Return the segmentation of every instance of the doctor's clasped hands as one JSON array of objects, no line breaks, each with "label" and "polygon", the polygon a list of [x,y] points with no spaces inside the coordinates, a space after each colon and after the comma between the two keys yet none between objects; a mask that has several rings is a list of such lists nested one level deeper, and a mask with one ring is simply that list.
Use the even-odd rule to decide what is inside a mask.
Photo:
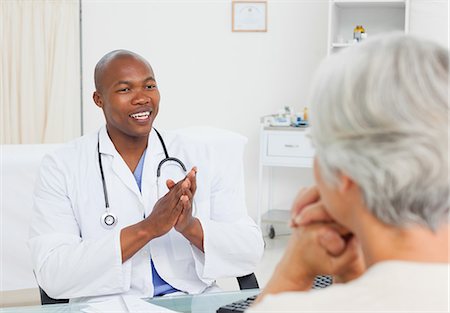
[{"label": "doctor's clasped hands", "polygon": [[[166,234],[173,228],[182,234],[201,250],[203,250],[202,240],[203,236],[203,232],[201,226],[196,218],[192,216],[192,211],[193,199],[196,188],[196,173],[197,169],[195,166],[185,178],[177,183],[170,179],[165,182],[169,191],[155,203],[154,207],[150,215],[139,223],[123,229],[121,233],[122,251],[122,261],[124,262],[141,248],[140,243],[145,243],[153,239]],[[186,230],[190,230],[189,234]]]}]

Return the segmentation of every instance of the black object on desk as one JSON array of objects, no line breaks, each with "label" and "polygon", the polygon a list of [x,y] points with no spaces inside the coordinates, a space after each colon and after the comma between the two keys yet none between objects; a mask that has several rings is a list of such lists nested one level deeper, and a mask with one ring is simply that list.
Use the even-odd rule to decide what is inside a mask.
[{"label": "black object on desk", "polygon": [[[253,303],[257,296],[258,295],[253,296],[243,300],[237,301],[221,307],[215,313],[238,313],[243,312]],[[319,289],[329,287],[332,283],[332,276],[324,275],[319,275],[321,276],[316,276],[313,284],[312,289]]]},{"label": "black object on desk", "polygon": [[221,307],[215,312],[218,313],[234,313],[243,312],[253,303],[257,296],[258,295],[254,295],[254,296],[248,298],[244,300],[238,301]]},{"label": "black object on desk", "polygon": [[333,282],[332,276],[326,275],[318,275],[320,276],[316,276],[313,284],[312,289],[318,289],[325,288],[331,285]]}]

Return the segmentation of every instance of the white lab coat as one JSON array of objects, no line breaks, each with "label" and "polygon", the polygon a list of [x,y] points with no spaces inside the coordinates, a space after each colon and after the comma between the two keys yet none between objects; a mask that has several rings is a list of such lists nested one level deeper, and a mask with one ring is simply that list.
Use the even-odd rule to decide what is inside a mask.
[{"label": "white lab coat", "polygon": [[[200,221],[204,232],[204,254],[174,229],[165,235],[152,240],[131,258],[122,264],[120,242],[120,230],[129,225],[137,223],[150,214],[157,199],[156,184],[156,167],[164,157],[162,146],[154,131],[151,131],[142,174],[142,195],[133,175],[107,135],[106,128],[102,127],[100,131],[77,139],[44,158],[37,181],[34,197],[34,215],[30,232],[29,244],[38,284],[45,289],[51,298],[69,298],[90,297],[117,294],[132,294],[144,297],[153,296],[151,257],[160,276],[177,289],[190,293],[200,293],[213,284],[216,278],[240,276],[253,272],[263,253],[263,242],[260,230],[246,212],[241,164],[231,164],[226,156],[215,154],[213,150],[203,145],[190,142],[181,136],[167,133],[162,135],[170,156],[182,159],[188,170],[197,165],[196,215]],[[97,147],[98,137],[111,212],[117,215],[118,223],[114,229],[105,229],[99,222],[106,209],[98,160]],[[176,165],[163,168],[159,186],[164,188],[160,196],[166,193],[165,180],[170,177],[177,181],[185,176]]]}]

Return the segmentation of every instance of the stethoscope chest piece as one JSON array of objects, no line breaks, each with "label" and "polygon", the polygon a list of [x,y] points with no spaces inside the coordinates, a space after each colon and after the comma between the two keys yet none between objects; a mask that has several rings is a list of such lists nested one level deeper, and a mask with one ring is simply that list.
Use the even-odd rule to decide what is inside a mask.
[{"label": "stethoscope chest piece", "polygon": [[113,228],[117,223],[118,219],[116,215],[112,213],[108,212],[106,212],[102,215],[101,220],[101,222],[102,226],[108,229]]}]

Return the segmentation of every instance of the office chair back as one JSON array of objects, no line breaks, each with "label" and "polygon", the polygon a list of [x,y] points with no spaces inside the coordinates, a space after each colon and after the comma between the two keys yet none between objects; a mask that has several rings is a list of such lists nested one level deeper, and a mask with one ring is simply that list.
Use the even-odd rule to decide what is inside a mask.
[{"label": "office chair back", "polygon": [[250,273],[252,274],[244,275],[246,276],[237,277],[237,279],[239,286],[240,290],[251,289],[258,289],[259,287],[256,277],[254,273]]},{"label": "office chair back", "polygon": [[[237,278],[240,290],[251,289],[255,289],[259,288],[259,286],[256,277],[254,273],[249,274],[244,276],[238,277]],[[42,305],[52,304],[63,303],[68,303],[70,299],[54,299],[48,296],[44,290],[40,287],[39,287],[41,302]]]},{"label": "office chair back", "polygon": [[46,292],[39,286],[39,287],[41,302],[42,305],[53,304],[64,303],[68,303],[69,301],[69,299],[54,299],[48,296]]}]

